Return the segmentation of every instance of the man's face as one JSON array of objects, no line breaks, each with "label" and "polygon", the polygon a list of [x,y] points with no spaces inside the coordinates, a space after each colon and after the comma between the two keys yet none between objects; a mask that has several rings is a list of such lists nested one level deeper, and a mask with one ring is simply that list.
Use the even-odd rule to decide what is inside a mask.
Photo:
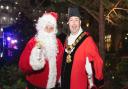
[{"label": "man's face", "polygon": [[48,33],[52,33],[54,31],[54,27],[51,25],[46,25],[45,29],[43,30]]},{"label": "man's face", "polygon": [[71,33],[75,35],[76,34],[77,34],[80,28],[81,22],[80,18],[75,16],[71,16],[73,17],[70,17],[68,22]]}]

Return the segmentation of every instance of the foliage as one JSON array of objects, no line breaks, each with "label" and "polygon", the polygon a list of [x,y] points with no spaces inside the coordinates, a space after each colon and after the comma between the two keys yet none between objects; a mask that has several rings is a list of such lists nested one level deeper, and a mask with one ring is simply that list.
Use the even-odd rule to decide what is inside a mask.
[{"label": "foliage", "polygon": [[[104,74],[105,82],[104,89],[123,89],[123,87],[128,85],[128,76],[127,78],[128,70],[127,68],[128,64],[128,60],[126,59],[122,59],[118,57],[115,55],[109,55],[105,58],[107,59],[104,61],[105,66],[104,70]],[[25,89],[25,82],[24,77],[21,72],[18,68],[17,64],[10,64],[12,65],[7,65],[3,66],[0,70],[0,88],[3,89]]]},{"label": "foliage", "polygon": [[121,84],[125,86],[126,84],[127,86],[128,80],[128,76],[127,78],[128,71],[127,66],[128,68],[128,60],[126,59],[122,60],[121,60],[120,64],[119,62],[116,68],[117,72],[117,75],[122,75],[120,76],[119,76]]},{"label": "foliage", "polygon": [[128,76],[127,78],[128,71],[127,67],[128,65],[128,61],[126,58],[125,60],[115,56],[114,57],[111,55],[110,55],[106,57],[105,64],[104,74],[105,76],[105,87],[104,85],[105,88],[103,89],[124,89],[122,88],[128,85]]},{"label": "foliage", "polygon": [[22,74],[18,68],[19,67],[15,64],[10,64],[12,65],[7,65],[3,66],[0,70],[0,89],[25,89],[25,82],[24,78]]}]

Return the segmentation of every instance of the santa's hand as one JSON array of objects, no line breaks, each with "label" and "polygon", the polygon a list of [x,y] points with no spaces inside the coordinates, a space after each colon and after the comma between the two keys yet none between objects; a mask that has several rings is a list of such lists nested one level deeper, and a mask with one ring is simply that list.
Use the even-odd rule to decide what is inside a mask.
[{"label": "santa's hand", "polygon": [[29,62],[33,70],[39,70],[43,68],[45,64],[45,60],[43,59],[45,59],[43,53],[43,52],[41,48],[38,48],[38,46],[35,46],[32,50],[30,56],[30,61]]},{"label": "santa's hand", "polygon": [[43,46],[43,42],[41,41],[37,41],[36,45],[38,49],[41,49]]}]

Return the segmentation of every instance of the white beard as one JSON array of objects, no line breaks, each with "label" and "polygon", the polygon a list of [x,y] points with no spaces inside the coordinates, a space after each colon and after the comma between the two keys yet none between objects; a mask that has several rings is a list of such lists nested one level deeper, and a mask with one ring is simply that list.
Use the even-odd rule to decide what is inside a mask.
[{"label": "white beard", "polygon": [[56,58],[58,50],[57,49],[57,43],[56,36],[54,32],[53,33],[39,32],[37,35],[37,40],[43,42],[43,49],[41,49],[45,51],[43,52],[47,60],[48,58],[48,60]]}]

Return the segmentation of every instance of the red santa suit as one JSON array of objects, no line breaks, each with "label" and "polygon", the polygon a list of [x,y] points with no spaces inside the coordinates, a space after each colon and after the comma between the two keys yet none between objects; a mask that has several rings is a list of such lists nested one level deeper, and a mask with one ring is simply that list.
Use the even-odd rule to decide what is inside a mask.
[{"label": "red santa suit", "polygon": [[[48,34],[43,31],[43,28],[48,24],[52,24],[55,28],[53,29],[57,29],[56,28],[56,21],[53,14],[52,16],[51,13],[49,14],[43,15],[38,21],[36,25],[37,31],[38,32],[35,37],[31,38],[29,42],[27,44],[21,55],[19,62],[19,67],[24,74],[25,74],[27,82],[28,82],[32,85],[39,88],[46,88],[51,89],[49,88],[54,88],[57,82],[59,81],[61,73],[61,67],[63,52],[63,47],[59,39],[57,39],[55,35],[56,32],[56,30],[54,31],[55,33],[49,34]],[[43,26],[42,24],[43,21]]]},{"label": "red santa suit", "polygon": [[[94,75],[98,80],[102,80],[103,78],[102,67],[103,69],[103,62],[101,57],[100,56],[97,48],[96,45],[93,40],[92,37],[85,32],[82,32],[82,31],[81,27],[79,31],[75,36],[70,35],[67,40],[69,41],[67,41],[68,43],[66,44],[70,45],[74,43],[75,41],[76,43],[76,45],[69,49],[71,49],[71,62],[67,63],[66,60],[67,60],[66,58],[68,54],[67,49],[65,50],[63,62],[62,71],[62,77],[61,75],[62,80],[61,82],[63,89],[90,89],[89,85],[94,86],[93,79],[92,77],[93,73],[91,68],[89,64],[89,67],[87,63],[93,62],[94,66],[95,75]],[[75,40],[81,35],[84,35],[82,36],[81,36],[78,42],[78,44]]]}]

